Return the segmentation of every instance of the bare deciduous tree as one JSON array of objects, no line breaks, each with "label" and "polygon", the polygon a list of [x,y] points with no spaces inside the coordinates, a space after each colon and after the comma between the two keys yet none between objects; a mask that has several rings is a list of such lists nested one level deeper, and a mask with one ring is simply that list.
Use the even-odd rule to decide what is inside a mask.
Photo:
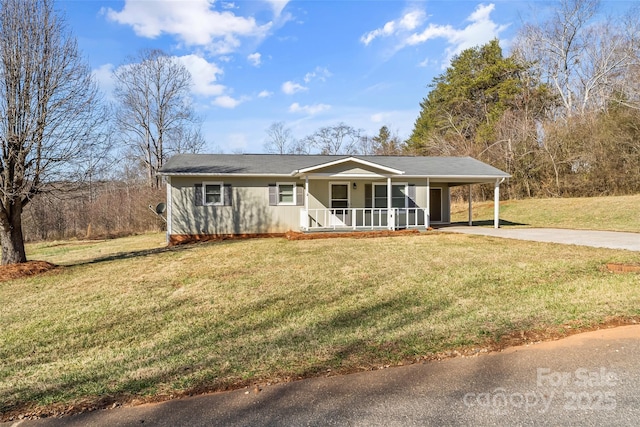
[{"label": "bare deciduous tree", "polygon": [[287,127],[283,121],[273,123],[266,129],[267,137],[264,146],[266,152],[273,154],[289,154],[294,152],[297,145],[297,141],[293,137],[291,129]]},{"label": "bare deciduous tree", "polygon": [[82,163],[83,155],[95,142],[97,90],[91,76],[91,71],[79,53],[76,40],[66,28],[63,18],[55,12],[52,0],[0,0],[0,149],[0,234],[3,264],[26,262],[22,229],[23,209],[35,195],[44,191],[55,181],[61,181],[77,170],[74,162]]},{"label": "bare deciduous tree", "polygon": [[361,131],[354,128],[344,123],[340,123],[336,125],[323,127],[317,130],[314,134],[310,135],[305,138],[307,145],[317,148],[321,154],[355,154],[358,150],[358,144],[360,140]]},{"label": "bare deciduous tree", "polygon": [[182,152],[199,152],[204,143],[200,130],[201,124],[192,107],[190,93],[192,81],[189,71],[176,59],[159,50],[144,50],[130,64],[119,67],[114,73],[115,83],[115,96],[118,102],[116,117],[118,125],[126,144],[133,148],[147,172],[147,178],[151,186],[156,188],[160,185],[157,172],[170,154]]},{"label": "bare deciduous tree", "polygon": [[561,0],[551,20],[542,23],[525,25],[521,31],[515,44],[515,52],[526,61],[534,65],[543,79],[551,82],[562,102],[563,110],[559,116],[565,118],[578,114],[582,116],[591,111],[605,109],[613,94],[619,92],[620,83],[625,83],[627,69],[637,60],[638,41],[637,18],[619,21],[600,16],[596,19],[599,4],[599,0]]}]

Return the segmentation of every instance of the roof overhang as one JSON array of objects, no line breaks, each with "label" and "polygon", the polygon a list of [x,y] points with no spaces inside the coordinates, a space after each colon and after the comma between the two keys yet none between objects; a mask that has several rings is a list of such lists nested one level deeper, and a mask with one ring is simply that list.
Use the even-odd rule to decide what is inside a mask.
[{"label": "roof overhang", "polygon": [[188,172],[184,173],[180,172],[158,172],[158,175],[163,176],[191,177],[240,177],[255,178],[264,177],[285,178],[289,178],[292,176],[290,173],[276,174],[267,174],[245,173],[208,173],[204,172],[198,173],[192,173]]}]

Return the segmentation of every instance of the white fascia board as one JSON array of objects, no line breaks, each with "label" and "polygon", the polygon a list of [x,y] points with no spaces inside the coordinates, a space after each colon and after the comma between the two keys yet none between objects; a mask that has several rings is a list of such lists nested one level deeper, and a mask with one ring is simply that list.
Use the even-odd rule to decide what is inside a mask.
[{"label": "white fascia board", "polygon": [[403,175],[404,178],[424,178],[444,180],[452,179],[463,180],[480,180],[489,182],[493,182],[497,179],[501,179],[510,178],[512,175],[488,176],[462,175]]},{"label": "white fascia board", "polygon": [[337,165],[345,163],[350,161],[361,165],[370,167],[382,170],[387,172],[393,175],[401,175],[405,172],[385,166],[372,162],[360,159],[356,157],[346,157],[348,158],[339,159],[334,161],[321,164],[293,171],[291,175],[302,175],[307,174],[315,170]]},{"label": "white fascia board", "polygon": [[[319,173],[312,174],[306,174],[303,176],[312,179],[336,179],[334,180],[343,179],[384,179],[390,177],[394,177],[393,175],[389,175],[373,174],[341,174]],[[397,176],[400,177],[401,175]]]},{"label": "white fascia board", "polygon": [[291,178],[291,174],[253,174],[231,173],[220,173],[216,174],[208,173],[159,173],[159,175],[171,177],[171,176],[178,177],[249,177],[253,178],[257,177],[272,178],[270,177],[276,178],[280,177],[285,178]]}]

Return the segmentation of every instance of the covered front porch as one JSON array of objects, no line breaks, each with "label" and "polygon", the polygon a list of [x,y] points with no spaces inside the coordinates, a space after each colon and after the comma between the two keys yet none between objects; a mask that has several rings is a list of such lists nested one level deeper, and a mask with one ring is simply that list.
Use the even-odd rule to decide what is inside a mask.
[{"label": "covered front porch", "polygon": [[[301,204],[299,223],[300,231],[306,232],[335,230],[344,231],[396,230],[409,229],[427,229],[431,226],[450,223],[450,187],[468,184],[471,196],[471,185],[493,183],[494,187],[495,218],[494,225],[497,229],[499,222],[499,191],[500,179],[477,178],[471,182],[469,178],[416,176],[408,176],[402,171],[358,159],[349,158],[297,171],[294,174],[305,182],[297,196],[305,198]],[[469,222],[472,217],[472,203],[469,197]]]}]

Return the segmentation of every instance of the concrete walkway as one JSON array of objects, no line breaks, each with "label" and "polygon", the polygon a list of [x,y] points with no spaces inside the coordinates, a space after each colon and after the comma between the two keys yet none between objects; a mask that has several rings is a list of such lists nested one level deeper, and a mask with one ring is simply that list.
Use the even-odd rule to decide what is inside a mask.
[{"label": "concrete walkway", "polygon": [[325,377],[263,387],[259,390],[249,389],[174,400],[162,403],[104,410],[57,419],[45,419],[4,424],[23,427],[52,426],[246,426],[413,426],[491,425],[637,426],[640,419],[640,364],[636,361],[640,350],[640,324],[578,334],[565,339],[511,348],[501,352],[384,369],[343,376]]},{"label": "concrete walkway", "polygon": [[624,249],[634,251],[640,251],[640,233],[584,230],[542,228],[501,228],[497,229],[479,226],[452,226],[440,228],[439,231],[446,232],[452,232],[532,241],[566,244],[616,249]]}]

